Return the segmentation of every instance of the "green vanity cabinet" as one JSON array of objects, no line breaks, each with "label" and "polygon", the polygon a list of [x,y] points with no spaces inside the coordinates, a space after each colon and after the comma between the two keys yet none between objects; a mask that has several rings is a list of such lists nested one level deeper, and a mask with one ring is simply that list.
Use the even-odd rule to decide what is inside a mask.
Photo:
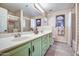
[{"label": "green vanity cabinet", "polygon": [[41,56],[41,37],[38,38],[32,41],[32,56]]},{"label": "green vanity cabinet", "polygon": [[49,37],[48,39],[49,36],[47,35],[43,35],[45,36],[42,36],[41,43],[41,47],[42,51],[41,51],[43,56],[44,55],[45,55],[46,52],[48,48],[48,44],[49,40],[48,42]]},{"label": "green vanity cabinet", "polygon": [[42,52],[41,50],[42,53],[42,56],[46,54],[44,53],[46,53],[48,49],[51,44],[52,40],[52,36],[50,32],[49,34],[42,36],[41,43],[42,46],[41,47]]},{"label": "green vanity cabinet", "polygon": [[51,33],[44,35],[33,40],[21,45],[18,47],[16,47],[16,48],[2,54],[4,56],[44,56],[48,49],[51,44],[50,44],[52,41],[52,37]]},{"label": "green vanity cabinet", "polygon": [[41,56],[41,37],[35,39],[34,40],[27,43],[18,47],[14,49],[12,49],[12,50],[2,54],[2,55],[7,56]]},{"label": "green vanity cabinet", "polygon": [[8,56],[30,56],[31,54],[31,43],[26,43],[26,44],[16,48],[16,49],[10,51],[3,54],[3,55]]}]

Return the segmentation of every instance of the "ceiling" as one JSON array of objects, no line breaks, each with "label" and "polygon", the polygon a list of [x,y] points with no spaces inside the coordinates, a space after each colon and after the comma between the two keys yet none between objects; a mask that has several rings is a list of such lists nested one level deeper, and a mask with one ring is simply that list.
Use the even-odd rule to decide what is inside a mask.
[{"label": "ceiling", "polygon": [[24,12],[24,16],[30,17],[33,16],[37,16],[41,14],[36,10],[33,8],[33,4],[31,3],[1,3],[0,6],[5,8],[12,12],[15,12],[22,9]]},{"label": "ceiling", "polygon": [[[24,12],[24,16],[30,17],[39,16],[41,14],[38,10],[34,8],[34,3],[0,3],[0,6],[5,8],[12,12],[15,12],[22,9]],[[72,3],[39,3],[40,7],[46,12],[49,13],[50,12],[54,12],[59,10],[63,10],[73,8],[74,6],[74,4]]]},{"label": "ceiling", "polygon": [[73,8],[75,5],[76,4],[70,3],[42,3],[44,4],[40,4],[43,9],[48,13],[51,12],[55,12],[56,11],[69,9]]}]

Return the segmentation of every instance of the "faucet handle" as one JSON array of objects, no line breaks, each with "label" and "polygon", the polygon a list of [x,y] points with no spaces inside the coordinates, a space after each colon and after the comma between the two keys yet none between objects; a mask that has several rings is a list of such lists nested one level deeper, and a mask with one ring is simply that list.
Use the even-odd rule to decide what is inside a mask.
[{"label": "faucet handle", "polygon": [[18,34],[19,38],[21,35],[19,32]]}]

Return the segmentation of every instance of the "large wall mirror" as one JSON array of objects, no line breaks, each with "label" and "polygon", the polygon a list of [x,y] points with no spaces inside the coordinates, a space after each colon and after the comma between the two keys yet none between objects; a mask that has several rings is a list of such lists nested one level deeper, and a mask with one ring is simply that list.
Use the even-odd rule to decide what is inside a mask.
[{"label": "large wall mirror", "polygon": [[[22,11],[22,15],[21,16],[21,11],[19,10],[16,12],[12,12],[7,10],[7,9],[0,7],[0,34],[7,33],[12,33],[23,32],[30,31],[31,26],[31,22],[30,18],[24,17],[23,13],[23,9]],[[22,24],[22,28],[21,26]],[[23,30],[22,31],[22,29],[23,29]]]},{"label": "large wall mirror", "polygon": [[0,7],[0,33],[12,33],[21,32],[21,29],[20,22],[21,24],[20,20],[20,16],[15,15],[18,13],[15,13],[11,12],[4,8]]}]

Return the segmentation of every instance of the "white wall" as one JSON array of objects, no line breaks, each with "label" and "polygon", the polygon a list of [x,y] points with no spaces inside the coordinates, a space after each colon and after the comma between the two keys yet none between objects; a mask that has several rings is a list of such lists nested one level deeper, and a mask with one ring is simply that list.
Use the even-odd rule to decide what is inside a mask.
[{"label": "white wall", "polygon": [[[69,36],[70,34],[69,33],[71,32],[67,32],[70,30],[67,28],[71,27],[67,24],[69,23],[71,19],[70,20],[71,16],[71,14],[70,16],[71,12],[70,14],[71,10],[60,10],[62,11],[57,11],[52,13],[48,15],[48,23],[51,27],[52,25],[53,30],[54,29],[53,33],[56,34],[55,22],[56,20],[56,15],[60,15],[64,14],[65,16],[65,39],[64,40],[60,39],[56,41],[68,42],[69,43],[68,41],[70,40]],[[56,37],[56,35],[53,36]],[[69,20],[69,21],[68,22],[68,20]]]},{"label": "white wall", "polygon": [[77,6],[77,53],[79,56],[79,3]]},{"label": "white wall", "polygon": [[67,41],[70,46],[71,46],[71,12],[69,12],[68,15],[68,19],[66,25],[67,23],[67,32],[68,30],[67,37],[68,37]]}]

